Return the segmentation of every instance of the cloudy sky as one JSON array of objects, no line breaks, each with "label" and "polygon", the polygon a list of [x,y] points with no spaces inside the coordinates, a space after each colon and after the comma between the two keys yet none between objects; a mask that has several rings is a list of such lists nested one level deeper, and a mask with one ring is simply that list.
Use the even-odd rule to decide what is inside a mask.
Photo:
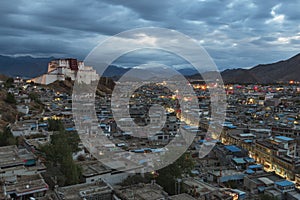
[{"label": "cloudy sky", "polygon": [[[174,29],[183,33],[193,38],[201,44],[211,56],[220,70],[227,68],[250,67],[260,63],[269,63],[288,58],[300,52],[300,0],[280,1],[274,0],[270,1],[254,0],[167,0],[158,1],[140,0],[87,0],[83,1],[67,0],[56,1],[44,0],[9,0],[0,2],[0,22],[1,26],[0,33],[0,54],[7,55],[28,55],[37,56],[76,57],[82,59],[100,42],[108,37],[129,29],[153,26]],[[122,59],[123,64],[126,64],[126,59]],[[132,63],[132,58],[127,60]]]}]

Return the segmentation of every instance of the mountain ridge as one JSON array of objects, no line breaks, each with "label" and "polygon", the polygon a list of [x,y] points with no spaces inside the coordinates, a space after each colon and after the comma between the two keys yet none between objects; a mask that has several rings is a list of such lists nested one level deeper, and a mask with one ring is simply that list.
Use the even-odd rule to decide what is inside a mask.
[{"label": "mountain ridge", "polygon": [[[227,69],[221,72],[221,75],[225,83],[260,83],[265,84],[269,83],[284,82],[291,80],[300,81],[300,53],[299,53],[286,60],[280,60],[280,61],[268,64],[260,64],[255,66],[248,69],[243,68]],[[0,55],[0,73],[9,76],[17,76],[26,77],[30,78],[38,76],[47,72],[47,68],[48,62],[56,58],[52,57],[38,58],[34,58],[30,56],[26,56],[16,57]],[[103,75],[107,77],[112,77],[113,79],[117,79],[130,70],[129,68],[125,68],[121,66],[114,65],[110,65],[105,71]],[[177,71],[187,77],[201,77],[196,69],[188,68],[182,68]]]},{"label": "mountain ridge", "polygon": [[281,82],[286,82],[291,80],[300,81],[300,53],[295,55],[288,59],[268,64],[260,64],[248,69],[239,68],[235,69],[228,69],[221,72],[222,77],[224,82],[227,83],[231,82],[232,83],[259,83],[263,84]]},{"label": "mountain ridge", "polygon": [[51,60],[55,59],[54,57],[42,58],[34,58],[30,56],[22,56],[16,57],[0,55],[0,73],[9,76],[11,76],[16,77],[14,76],[28,77],[30,78],[35,77],[47,72],[47,68],[48,64]]}]

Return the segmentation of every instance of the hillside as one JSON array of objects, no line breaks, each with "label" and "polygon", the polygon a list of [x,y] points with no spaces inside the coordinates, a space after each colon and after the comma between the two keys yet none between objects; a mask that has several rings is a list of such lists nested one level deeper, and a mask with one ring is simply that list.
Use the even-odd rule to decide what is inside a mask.
[{"label": "hillside", "polygon": [[1,114],[0,121],[0,131],[2,131],[5,126],[9,123],[10,123],[14,122],[18,113],[15,105],[11,104],[10,104],[5,101],[7,93],[5,89],[0,89],[0,116]]},{"label": "hillside", "polygon": [[223,78],[224,82],[229,83],[227,82],[244,83],[265,83],[286,82],[292,80],[300,81],[300,53],[291,58],[286,60],[270,64],[261,64],[254,67],[250,69],[229,69],[222,72],[221,74]]},{"label": "hillside", "polygon": [[[61,93],[66,93],[70,94],[72,93],[74,81],[71,80],[71,79],[67,79],[64,81],[56,81],[44,87],[52,89]],[[97,92],[102,95],[112,93],[112,91],[115,85],[114,81],[110,78],[101,77],[98,83],[98,85]]]}]

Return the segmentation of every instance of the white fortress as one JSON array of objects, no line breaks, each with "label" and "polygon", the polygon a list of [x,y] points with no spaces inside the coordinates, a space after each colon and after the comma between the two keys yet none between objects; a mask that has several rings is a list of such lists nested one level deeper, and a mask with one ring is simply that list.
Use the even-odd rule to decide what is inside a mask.
[{"label": "white fortress", "polygon": [[41,84],[47,85],[54,82],[58,80],[63,81],[68,77],[72,79],[73,80],[75,80],[77,75],[79,75],[80,80],[88,84],[92,81],[98,80],[98,76],[96,72],[93,68],[89,66],[85,66],[83,61],[79,61],[76,59],[70,58],[66,58],[68,59],[57,59],[52,61],[48,63],[48,71],[47,73],[35,78],[31,79],[30,81]]}]

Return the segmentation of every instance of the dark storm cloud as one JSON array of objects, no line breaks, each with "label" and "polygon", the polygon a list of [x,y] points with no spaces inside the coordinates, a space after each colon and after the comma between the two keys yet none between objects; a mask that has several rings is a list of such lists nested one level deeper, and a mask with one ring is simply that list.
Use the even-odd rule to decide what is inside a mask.
[{"label": "dark storm cloud", "polygon": [[[61,1],[39,0],[12,0],[0,2],[0,54],[16,55],[27,54],[35,56],[74,56],[83,59],[96,45],[107,37],[129,29],[151,26],[170,28],[180,31],[196,39],[210,54],[220,69],[231,67],[248,67],[260,63],[272,62],[290,57],[299,52],[300,15],[298,10],[300,2],[295,0],[287,2],[278,1],[244,0],[167,0],[161,1],[135,0],[88,0],[84,1],[66,0]],[[167,55],[156,56],[141,53],[117,60],[123,65],[128,66],[145,62],[161,62],[171,65],[185,64],[180,61],[172,59]]]}]

